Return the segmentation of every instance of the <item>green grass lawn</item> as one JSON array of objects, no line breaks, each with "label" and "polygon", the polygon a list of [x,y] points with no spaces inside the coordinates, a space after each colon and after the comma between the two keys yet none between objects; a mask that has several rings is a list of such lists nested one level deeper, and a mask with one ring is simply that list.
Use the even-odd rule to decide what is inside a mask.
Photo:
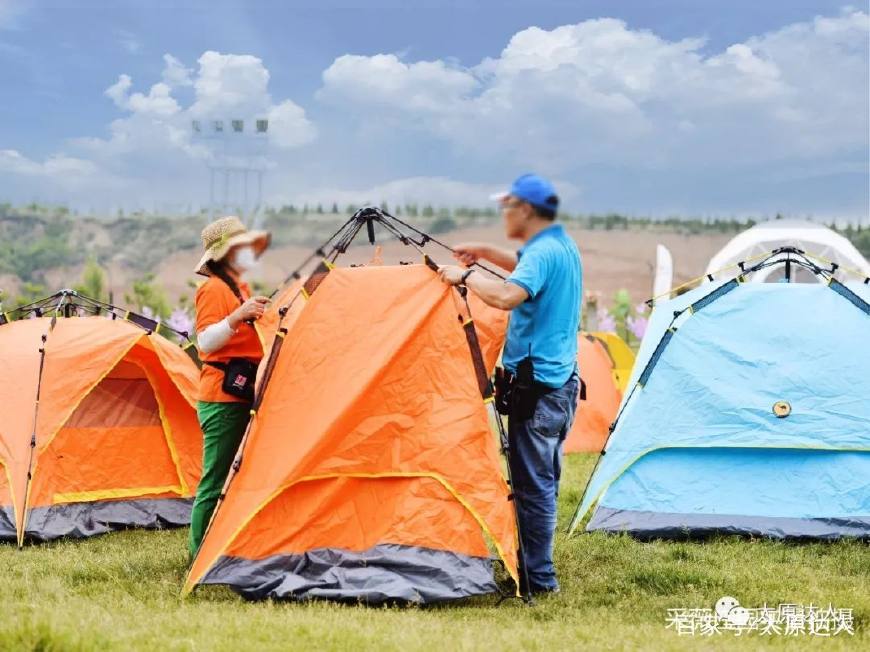
[{"label": "green grass lawn", "polygon": [[[530,608],[513,599],[497,606],[495,597],[427,608],[372,608],[324,603],[247,603],[225,588],[208,587],[183,600],[179,594],[186,563],[186,531],[124,532],[85,541],[67,541],[17,550],[13,545],[0,545],[0,650],[177,650],[304,649],[455,650],[674,649],[870,649],[870,547],[857,542],[799,545],[725,538],[704,543],[640,543],[625,537],[582,534],[566,538],[563,532],[594,460],[589,456],[570,456],[563,481],[556,559],[563,590],[560,595],[539,600]],[[749,635],[739,638],[728,632],[709,638],[680,636],[665,627],[668,608],[709,608],[723,595],[735,596],[746,608],[792,602],[854,609],[855,635],[830,638]]]}]

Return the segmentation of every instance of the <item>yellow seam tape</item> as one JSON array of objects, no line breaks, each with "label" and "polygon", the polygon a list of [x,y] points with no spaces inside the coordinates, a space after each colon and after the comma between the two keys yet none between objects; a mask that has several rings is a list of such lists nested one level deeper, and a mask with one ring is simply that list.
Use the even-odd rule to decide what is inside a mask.
[{"label": "yellow seam tape", "polygon": [[[162,427],[161,430],[171,458],[176,471],[181,488],[185,495],[189,494],[189,488],[185,480],[181,467],[180,457],[178,454],[172,434],[172,429],[166,414],[162,400],[157,390],[156,383],[152,381],[152,377],[150,372],[142,366],[137,364],[144,374],[158,405],[158,412]],[[155,351],[154,354],[158,364],[162,365],[162,361]],[[171,378],[169,383],[172,384]]]},{"label": "yellow seam tape", "polygon": [[[13,521],[16,527],[16,532],[18,536],[18,517],[16,508],[15,499],[13,480],[10,469],[0,459],[0,463],[4,468],[4,472],[7,478],[8,485],[11,502],[11,505]],[[18,537],[18,545],[20,546],[23,541],[23,530]],[[23,529],[23,521],[22,523],[22,531]],[[24,520],[22,516],[22,521]]]},{"label": "yellow seam tape", "polygon": [[180,495],[184,494],[182,487],[176,486],[127,488],[63,493],[55,493],[53,497],[54,504],[78,502],[93,502],[101,500],[108,500],[121,498],[168,493],[174,493]]}]

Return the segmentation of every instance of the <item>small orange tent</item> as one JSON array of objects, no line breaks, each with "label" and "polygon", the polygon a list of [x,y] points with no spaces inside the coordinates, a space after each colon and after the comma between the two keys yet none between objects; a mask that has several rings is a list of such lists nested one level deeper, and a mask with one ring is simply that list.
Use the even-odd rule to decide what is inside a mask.
[{"label": "small orange tent", "polygon": [[597,337],[581,333],[578,337],[578,362],[581,376],[586,385],[586,400],[579,402],[574,423],[564,443],[564,452],[600,452],[607,438],[610,426],[616,416],[622,397],[622,392],[617,388],[614,375],[614,363],[604,343]]},{"label": "small orange tent", "polygon": [[613,363],[613,375],[616,386],[620,392],[624,393],[626,389],[635,361],[635,354],[625,341],[615,332],[596,331],[588,334],[602,342],[606,349]]},{"label": "small orange tent", "polygon": [[[456,290],[443,285],[428,266],[415,265],[335,268],[326,275],[289,328],[269,365],[268,379],[258,389],[258,405],[230,479],[187,579],[185,593],[202,584],[225,584],[249,598],[297,598],[324,597],[374,602],[395,599],[427,603],[495,591],[489,544],[517,579],[517,535],[513,510],[469,344],[467,314]],[[491,372],[499,341],[498,326],[489,329],[491,342],[482,355]]]},{"label": "small orange tent", "polygon": [[0,389],[0,539],[47,540],[63,536],[83,537],[129,526],[157,527],[188,524],[191,500],[199,480],[201,460],[201,436],[194,408],[194,396],[198,375],[195,365],[179,346],[128,321],[100,316],[73,316],[0,322],[0,354],[7,380]]}]

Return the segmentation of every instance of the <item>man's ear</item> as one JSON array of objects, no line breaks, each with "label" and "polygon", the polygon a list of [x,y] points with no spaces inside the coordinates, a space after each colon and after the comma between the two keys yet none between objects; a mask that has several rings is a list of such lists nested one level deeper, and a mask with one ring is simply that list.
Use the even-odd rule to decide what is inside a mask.
[{"label": "man's ear", "polygon": [[535,217],[535,212],[531,204],[525,203],[523,207],[524,207],[524,220],[529,224]]}]

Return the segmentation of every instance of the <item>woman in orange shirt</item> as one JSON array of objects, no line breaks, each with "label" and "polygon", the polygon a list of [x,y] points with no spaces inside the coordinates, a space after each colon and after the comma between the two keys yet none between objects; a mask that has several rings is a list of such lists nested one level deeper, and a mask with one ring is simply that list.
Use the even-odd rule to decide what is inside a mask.
[{"label": "woman in orange shirt", "polygon": [[240,277],[255,265],[257,259],[269,245],[270,234],[260,231],[248,231],[239,219],[231,216],[222,218],[207,226],[201,234],[205,252],[195,271],[209,278],[197,289],[195,300],[197,341],[202,365],[197,408],[198,416],[203,433],[203,469],[192,511],[189,544],[191,558],[197,552],[248,423],[253,395],[253,385],[257,366],[263,356],[263,348],[253,322],[262,315],[268,301],[266,297],[252,296],[249,287]]}]

